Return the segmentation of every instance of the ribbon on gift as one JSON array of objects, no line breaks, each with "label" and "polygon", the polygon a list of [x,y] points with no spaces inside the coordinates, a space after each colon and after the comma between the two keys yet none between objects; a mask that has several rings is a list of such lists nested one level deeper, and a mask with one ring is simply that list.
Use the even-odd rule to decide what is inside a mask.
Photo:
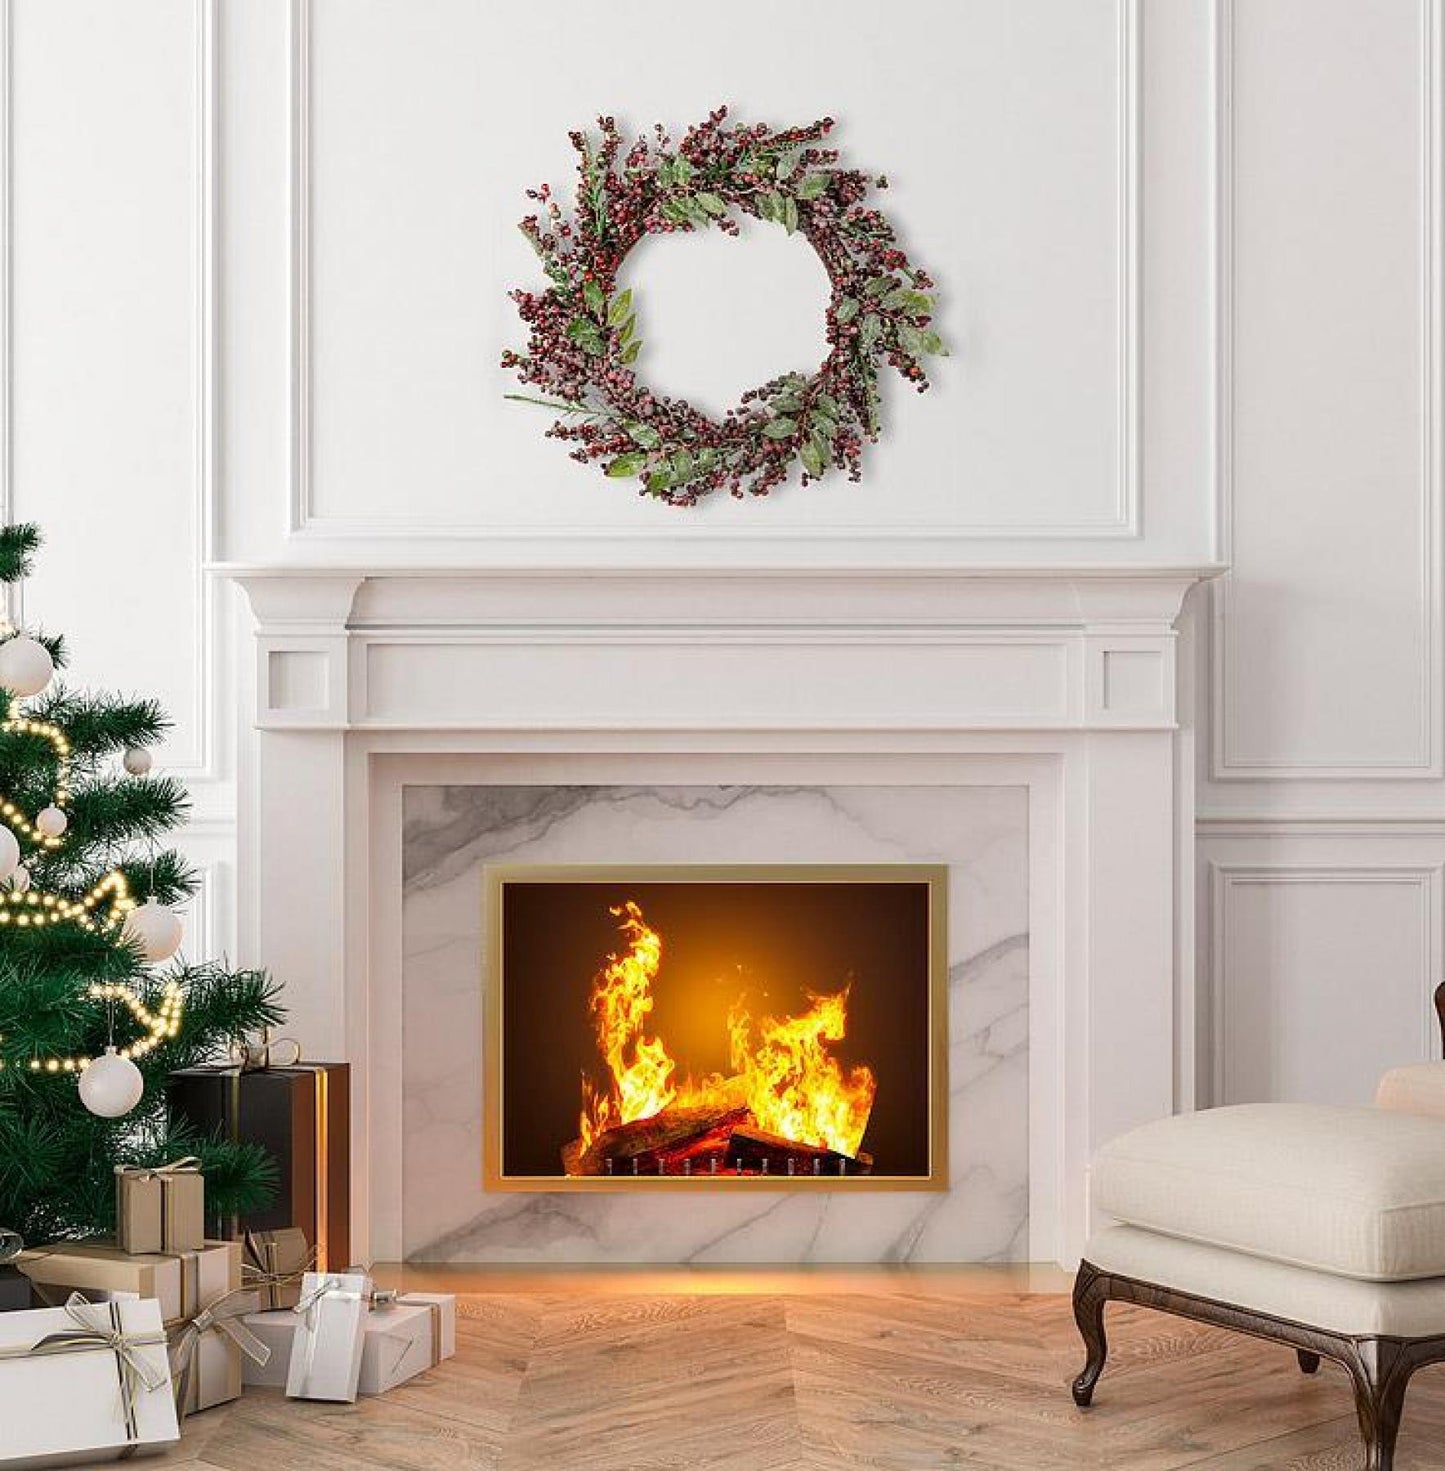
[{"label": "ribbon on gift", "polygon": [[140,1388],[153,1393],[165,1384],[166,1376],[137,1351],[140,1347],[166,1344],[165,1333],[129,1333],[125,1331],[119,1303],[93,1305],[79,1293],[72,1293],[62,1308],[77,1326],[47,1335],[32,1345],[0,1349],[0,1361],[83,1352],[110,1352],[115,1356],[128,1444],[139,1440],[136,1407]]},{"label": "ribbon on gift", "polygon": [[164,1179],[182,1174],[195,1174],[201,1171],[201,1162],[197,1157],[187,1156],[161,1165],[154,1166],[116,1165],[114,1174],[144,1180],[154,1178]]},{"label": "ribbon on gift", "polygon": [[310,1384],[313,1369],[318,1336],[316,1318],[319,1308],[328,1298],[340,1301],[362,1301],[364,1293],[347,1288],[344,1277],[339,1275],[325,1275],[310,1292],[304,1295],[292,1311],[304,1318],[307,1340],[305,1357],[300,1384],[302,1398]]},{"label": "ribbon on gift", "polygon": [[262,1071],[272,1067],[285,1068],[294,1067],[301,1061],[302,1049],[297,1040],[287,1037],[272,1039],[271,1028],[262,1029],[259,1042],[240,1039],[232,1041],[228,1049],[229,1060],[243,1071]]},{"label": "ribbon on gift", "polygon": [[272,1238],[275,1233],[246,1231],[243,1239],[246,1258],[242,1265],[243,1283],[246,1288],[260,1292],[262,1306],[275,1310],[282,1306],[278,1296],[281,1290],[299,1283],[307,1272],[313,1270],[317,1251],[311,1246],[295,1268],[281,1269],[277,1263],[277,1242]]},{"label": "ribbon on gift", "polygon": [[9,1264],[24,1250],[24,1243],[22,1237],[17,1232],[5,1227],[0,1227],[0,1265]]},{"label": "ribbon on gift", "polygon": [[436,1301],[399,1295],[395,1300],[397,1306],[425,1306],[429,1311],[431,1338],[429,1368],[436,1367],[441,1361],[441,1353],[443,1329],[443,1318],[442,1305]]},{"label": "ribbon on gift", "polygon": [[178,1417],[184,1421],[190,1406],[190,1387],[200,1341],[208,1333],[217,1333],[225,1337],[250,1359],[263,1366],[269,1361],[271,1350],[244,1324],[243,1318],[255,1305],[250,1289],[240,1288],[226,1294],[180,1325],[170,1343],[170,1362],[174,1380]]}]

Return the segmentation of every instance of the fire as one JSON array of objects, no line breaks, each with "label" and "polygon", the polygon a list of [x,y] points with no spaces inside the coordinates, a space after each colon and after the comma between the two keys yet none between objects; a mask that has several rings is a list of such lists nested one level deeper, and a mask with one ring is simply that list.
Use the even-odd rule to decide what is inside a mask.
[{"label": "fire", "polygon": [[653,1010],[652,984],[661,965],[662,937],[645,923],[639,906],[631,900],[609,911],[622,920],[621,929],[629,944],[625,954],[612,956],[595,979],[590,999],[599,1049],[611,1073],[611,1091],[599,1093],[584,1076],[580,1136],[584,1148],[604,1129],[654,1115],[677,1097],[671,1081],[675,1066],[661,1041],[644,1035],[647,1016]]},{"label": "fire", "polygon": [[675,1103],[682,1107],[716,1101],[723,1095],[748,1108],[760,1129],[794,1142],[828,1148],[857,1158],[876,1094],[876,1078],[866,1065],[845,1072],[828,1047],[846,1036],[848,990],[812,997],[809,1010],[795,1017],[753,1019],[741,999],[730,1009],[728,1020],[732,1077],[678,1081],[676,1065],[661,1038],[647,1035],[647,1019],[653,1008],[652,986],[661,968],[662,937],[646,923],[639,905],[630,900],[612,912],[628,945],[624,953],[611,955],[594,980],[590,1000],[599,1050],[611,1075],[605,1090],[583,1077],[579,1138],[584,1151],[605,1129],[655,1115]]},{"label": "fire", "polygon": [[761,1129],[794,1141],[824,1146],[849,1156],[857,1157],[876,1093],[876,1079],[866,1064],[853,1068],[846,1077],[826,1045],[846,1036],[847,988],[837,993],[812,997],[811,1009],[799,1016],[780,1019],[767,1017],[757,1024],[757,1041],[753,1041],[753,1020],[739,1001],[729,1013],[733,1071],[744,1079],[744,1099]]}]

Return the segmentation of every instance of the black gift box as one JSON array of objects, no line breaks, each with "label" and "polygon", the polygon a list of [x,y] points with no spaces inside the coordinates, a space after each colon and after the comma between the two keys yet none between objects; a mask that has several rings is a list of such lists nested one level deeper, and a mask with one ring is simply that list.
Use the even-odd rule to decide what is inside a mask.
[{"label": "black gift box", "polygon": [[33,1296],[29,1279],[16,1265],[0,1265],[0,1312],[28,1310],[36,1305]]},{"label": "black gift box", "polygon": [[300,1227],[315,1250],[317,1271],[342,1270],[350,1263],[349,1064],[300,1062],[294,1066],[243,1070],[235,1066],[189,1068],[172,1073],[166,1085],[172,1116],[208,1136],[218,1130],[233,1140],[261,1145],[279,1162],[279,1191],[271,1208],[216,1222],[217,1233],[234,1240],[244,1232]]}]

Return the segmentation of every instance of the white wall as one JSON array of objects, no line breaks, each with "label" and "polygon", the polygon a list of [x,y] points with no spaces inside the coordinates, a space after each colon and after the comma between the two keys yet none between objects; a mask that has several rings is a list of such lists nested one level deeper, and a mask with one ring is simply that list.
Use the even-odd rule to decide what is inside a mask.
[{"label": "white wall", "polygon": [[[1440,707],[1439,0],[923,0],[901,11],[858,0],[686,7],[654,0],[531,7],[456,0],[0,0],[5,29],[0,508],[45,522],[51,543],[27,611],[72,635],[79,675],[162,695],[178,720],[168,756],[196,793],[195,852],[214,869],[206,928],[214,945],[233,947],[235,772],[246,746],[231,739],[248,667],[232,595],[202,573],[211,560],[498,564],[1205,561],[1227,555],[1237,570],[1210,608],[1196,608],[1200,836],[1201,1070],[1207,1097],[1359,1096],[1379,1063],[1426,1048],[1426,995],[1440,975],[1440,863],[1445,860],[1445,724]],[[534,263],[515,229],[529,184],[567,176],[567,130],[606,110],[633,126],[694,120],[722,99],[743,116],[788,123],[831,112],[849,157],[890,174],[889,209],[943,287],[943,326],[955,349],[926,398],[898,393],[864,481],[683,512],[645,503],[569,463],[529,409],[506,403],[497,353],[519,337],[505,288],[531,279]],[[728,374],[799,351],[795,314],[722,299],[706,309],[735,339],[724,363],[703,352],[683,307],[699,260],[735,265],[722,241],[641,251],[657,359],[705,396]],[[809,290],[806,264],[772,250],[777,277]]]}]

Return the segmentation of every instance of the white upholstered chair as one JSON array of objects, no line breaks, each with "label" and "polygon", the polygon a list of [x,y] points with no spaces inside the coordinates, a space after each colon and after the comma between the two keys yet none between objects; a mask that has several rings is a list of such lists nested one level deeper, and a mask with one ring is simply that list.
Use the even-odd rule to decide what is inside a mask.
[{"label": "white upholstered chair", "polygon": [[1445,1063],[1400,1067],[1382,1078],[1374,1108],[1357,1109],[1275,1104],[1228,1107],[1168,1118],[1132,1131],[1099,1151],[1090,1173],[1092,1204],[1116,1222],[1091,1237],[1073,1289],[1075,1316],[1087,1350],[1087,1363],[1072,1387],[1079,1406],[1089,1406],[1107,1355],[1103,1308],[1110,1301],[1130,1302],[1292,1345],[1306,1374],[1326,1355],[1342,1363],[1351,1376],[1368,1471],[1390,1471],[1408,1380],[1417,1368],[1445,1358]]}]

